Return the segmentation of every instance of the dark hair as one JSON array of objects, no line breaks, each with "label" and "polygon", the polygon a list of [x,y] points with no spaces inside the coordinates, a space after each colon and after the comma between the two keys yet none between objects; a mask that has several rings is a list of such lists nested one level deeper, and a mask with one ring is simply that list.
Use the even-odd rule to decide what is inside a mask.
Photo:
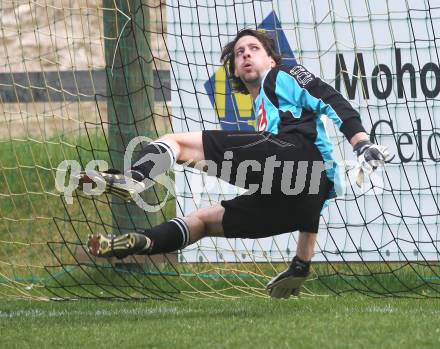
[{"label": "dark hair", "polygon": [[254,36],[261,43],[268,55],[274,59],[276,66],[280,64],[282,58],[281,55],[276,52],[275,47],[275,42],[266,32],[262,30],[244,29],[237,33],[236,37],[223,48],[221,56],[221,61],[224,65],[228,76],[232,84],[233,90],[240,93],[249,94],[249,92],[244,84],[240,78],[234,75],[235,67],[235,57],[234,48],[239,39],[245,36]]}]

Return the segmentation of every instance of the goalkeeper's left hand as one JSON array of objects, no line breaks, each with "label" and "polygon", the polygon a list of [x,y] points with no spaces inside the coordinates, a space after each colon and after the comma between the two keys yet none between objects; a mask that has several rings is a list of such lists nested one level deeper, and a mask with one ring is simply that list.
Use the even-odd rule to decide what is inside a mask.
[{"label": "goalkeeper's left hand", "polygon": [[365,172],[369,176],[376,168],[384,165],[388,158],[389,158],[390,154],[386,147],[379,145],[373,143],[368,140],[362,140],[357,142],[353,148],[354,152],[357,157],[358,161],[358,172],[356,176],[356,182],[359,187],[361,187],[363,182]]}]

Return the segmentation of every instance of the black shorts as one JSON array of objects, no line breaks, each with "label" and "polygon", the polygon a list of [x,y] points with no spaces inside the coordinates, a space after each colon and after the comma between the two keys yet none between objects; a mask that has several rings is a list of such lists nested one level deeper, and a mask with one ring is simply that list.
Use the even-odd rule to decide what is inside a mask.
[{"label": "black shorts", "polygon": [[204,152],[208,174],[216,176],[234,185],[248,189],[247,192],[233,199],[220,201],[225,210],[222,223],[226,238],[261,238],[298,230],[317,233],[321,211],[333,184],[326,175],[321,154],[314,143],[301,134],[276,135],[265,132],[260,133],[235,131],[203,131],[202,135]]}]

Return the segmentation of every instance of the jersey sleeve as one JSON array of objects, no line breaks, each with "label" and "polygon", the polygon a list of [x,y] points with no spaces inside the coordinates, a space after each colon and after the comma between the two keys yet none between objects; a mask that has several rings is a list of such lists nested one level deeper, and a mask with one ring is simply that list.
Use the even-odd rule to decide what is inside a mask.
[{"label": "jersey sleeve", "polygon": [[310,110],[319,115],[324,114],[332,120],[349,141],[357,132],[366,132],[361,122],[360,115],[343,96],[332,87],[315,76],[300,64],[294,66],[280,66],[276,79],[275,92],[278,98],[280,105],[285,104],[293,103],[304,109]]}]

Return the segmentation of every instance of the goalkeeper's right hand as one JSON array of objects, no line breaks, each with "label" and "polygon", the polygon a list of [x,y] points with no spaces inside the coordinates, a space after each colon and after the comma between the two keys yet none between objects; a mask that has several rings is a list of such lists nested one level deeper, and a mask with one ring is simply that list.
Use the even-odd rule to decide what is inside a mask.
[{"label": "goalkeeper's right hand", "polygon": [[390,154],[386,147],[379,145],[373,143],[368,140],[361,140],[354,145],[353,150],[357,158],[358,162],[356,181],[357,185],[361,188],[363,181],[365,172],[369,176],[378,167],[383,166],[388,159]]},{"label": "goalkeeper's right hand", "polygon": [[296,275],[295,276],[295,272],[289,269],[279,274],[270,280],[266,286],[269,296],[273,298],[281,298],[288,299],[291,295],[295,296],[299,296],[301,288],[304,283],[307,279],[309,275],[308,273],[302,276]]},{"label": "goalkeeper's right hand", "polygon": [[299,296],[301,287],[309,276],[310,274],[310,262],[301,261],[296,255],[292,261],[288,269],[280,273],[270,280],[266,287],[266,288],[271,298],[288,298],[292,295],[295,296]]}]

